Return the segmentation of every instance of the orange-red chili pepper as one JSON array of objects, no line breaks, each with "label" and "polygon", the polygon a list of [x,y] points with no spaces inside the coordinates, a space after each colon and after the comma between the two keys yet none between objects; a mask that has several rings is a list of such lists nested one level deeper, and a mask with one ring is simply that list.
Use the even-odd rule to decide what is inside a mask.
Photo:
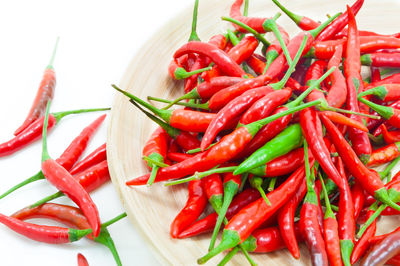
[{"label": "orange-red chili pepper", "polygon": [[203,211],[207,204],[207,197],[204,189],[202,180],[196,180],[189,182],[188,191],[188,198],[186,203],[182,210],[180,211],[171,224],[170,229],[170,233],[173,238],[177,238],[180,233],[194,222],[196,221]]},{"label": "orange-red chili pepper", "polygon": [[391,161],[396,158],[400,156],[400,151],[399,149],[400,143],[396,142],[397,143],[390,144],[386,146],[380,148],[373,151],[367,165],[368,167],[380,165]]}]

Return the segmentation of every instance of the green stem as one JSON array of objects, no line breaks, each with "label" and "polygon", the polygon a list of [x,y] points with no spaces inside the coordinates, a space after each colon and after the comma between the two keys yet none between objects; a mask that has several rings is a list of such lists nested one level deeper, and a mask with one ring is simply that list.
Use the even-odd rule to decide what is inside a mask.
[{"label": "green stem", "polygon": [[52,113],[52,114],[55,118],[57,122],[61,120],[63,118],[68,115],[75,114],[87,113],[91,112],[106,111],[111,110],[111,108],[94,108],[90,109],[80,109],[67,111]]},{"label": "green stem", "polygon": [[336,14],[328,19],[328,20],[323,23],[318,27],[317,28],[310,31],[308,32],[313,36],[314,40],[318,34],[322,32],[329,24],[339,16],[342,14],[340,13],[338,13]]},{"label": "green stem", "polygon": [[374,95],[381,99],[382,100],[384,99],[388,92],[385,87],[386,86],[378,86],[362,92],[358,94],[358,96],[356,97],[360,98],[367,95]]},{"label": "green stem", "polygon": [[323,194],[324,192],[325,204],[326,209],[325,212],[325,219],[330,218],[336,219],[331,207],[330,200],[329,202],[329,197],[326,189],[324,181],[320,173],[319,174],[319,178],[322,186]]},{"label": "green stem", "polygon": [[344,109],[337,108],[325,105],[322,105],[320,109],[322,111],[331,111],[343,113],[350,114],[367,117],[373,119],[380,119],[380,117],[378,116],[366,114],[358,112],[356,112]]},{"label": "green stem", "polygon": [[243,17],[244,16],[248,16],[249,2],[249,0],[245,0],[244,3]]},{"label": "green stem", "polygon": [[271,203],[267,197],[265,193],[265,192],[262,187],[263,179],[260,177],[255,176],[250,179],[250,183],[253,188],[257,189],[262,197],[265,201],[267,205],[271,206]]},{"label": "green stem", "polygon": [[200,41],[200,39],[197,34],[196,30],[197,26],[197,22],[198,6],[199,0],[195,0],[193,12],[192,24],[190,38],[189,36],[189,41]]},{"label": "green stem", "polygon": [[152,168],[150,176],[146,184],[149,187],[153,184],[156,177],[158,171],[160,167],[156,165],[154,166],[152,167],[154,168]]},{"label": "green stem", "polygon": [[43,127],[42,140],[42,162],[46,161],[46,160],[50,159],[50,158],[47,147],[47,134],[48,120],[50,107],[51,101],[50,99],[47,104],[46,110]]},{"label": "green stem", "polygon": [[210,252],[214,248],[216,240],[218,233],[219,232],[224,219],[228,208],[231,203],[234,196],[238,191],[239,187],[239,184],[238,184],[232,180],[230,180],[224,184],[224,195],[223,204],[218,214],[218,218],[216,222],[209,246],[209,250]]},{"label": "green stem", "polygon": [[365,99],[366,98],[359,97],[358,100],[366,105],[375,111],[385,119],[387,120],[391,118],[393,116],[393,112],[394,113],[392,108],[385,106],[379,105]]},{"label": "green stem", "polygon": [[49,63],[46,68],[47,69],[51,69],[55,68],[53,66],[54,61],[58,46],[59,41],[59,37],[57,37],[55,45],[53,49],[52,55],[50,59]]},{"label": "green stem", "polygon": [[0,199],[4,198],[5,197],[18,189],[28,184],[36,181],[45,179],[44,175],[43,175],[42,171],[39,171],[38,173],[14,186],[2,194],[0,195]]},{"label": "green stem", "polygon": [[185,99],[199,99],[200,97],[200,96],[197,91],[197,88],[194,88],[193,90],[185,94],[180,97],[179,97],[172,101],[166,106],[163,108],[162,109],[162,110],[166,110],[168,109],[175,104]]},{"label": "green stem", "polygon": [[222,20],[227,21],[228,21],[241,27],[247,31],[255,36],[264,46],[268,47],[270,44],[265,38],[262,34],[258,33],[257,31],[245,24],[233,18],[229,17],[222,17]]},{"label": "green stem", "polygon": [[113,218],[106,222],[101,225],[101,228],[105,228],[117,222],[127,216],[127,215],[125,212]]},{"label": "green stem", "polygon": [[232,257],[238,253],[239,249],[238,247],[235,247],[216,265],[218,266],[222,266],[227,264],[232,258]]},{"label": "green stem", "polygon": [[193,175],[189,177],[182,179],[165,183],[165,186],[169,186],[174,185],[185,183],[194,180],[198,180],[202,178],[210,175],[216,173],[223,173],[232,172],[238,167],[234,166],[231,166],[233,167],[227,167],[212,169],[207,171],[201,172],[197,172]]},{"label": "green stem", "polygon": [[279,55],[279,53],[274,49],[269,51],[268,51],[266,55],[266,65],[263,71],[262,75],[264,75],[265,74],[272,63]]},{"label": "green stem", "polygon": [[285,7],[277,0],[272,0],[276,6],[280,9],[292,20],[298,25],[300,22],[302,18],[302,16],[295,14],[294,13],[290,11]]},{"label": "green stem", "polygon": [[376,219],[378,218],[381,213],[387,206],[386,204],[382,204],[378,209],[378,201],[371,205],[370,209],[373,210],[375,209],[375,211],[368,219],[360,229],[358,233],[357,234],[357,238],[359,238],[360,239],[366,230],[372,223]]},{"label": "green stem", "polygon": [[[397,164],[400,160],[400,156],[396,158],[383,170],[383,171],[379,173],[380,176],[382,180],[386,177],[388,177],[389,176],[391,171]],[[388,182],[390,181],[388,180],[387,180]]]},{"label": "green stem", "polygon": [[64,195],[65,194],[60,191],[57,192],[40,200],[29,206],[29,208],[34,208],[43,204],[54,199],[64,196]]},{"label": "green stem", "polygon": [[277,178],[275,177],[271,179],[269,183],[268,190],[269,192],[270,190],[270,192],[274,190]]},{"label": "green stem", "polygon": [[203,68],[194,70],[189,72],[184,69],[185,68],[180,67],[175,70],[174,75],[175,79],[178,80],[185,79],[197,74],[199,74],[203,72],[211,70],[212,68],[211,66]]},{"label": "green stem", "polygon": [[143,156],[142,159],[147,161],[159,167],[167,167],[171,165],[169,165],[159,161],[154,160],[147,156]]},{"label": "green stem", "polygon": [[118,253],[113,240],[107,228],[103,228],[100,233],[98,237],[94,239],[96,242],[100,243],[109,249],[113,256],[115,261],[118,266],[122,266],[122,264]]},{"label": "green stem", "polygon": [[227,31],[229,39],[233,46],[236,46],[240,41],[239,39],[234,32],[229,29]]},{"label": "green stem", "polygon": [[129,98],[133,100],[138,103],[152,112],[156,115],[162,118],[165,122],[169,123],[170,119],[172,115],[172,111],[168,110],[161,110],[155,107],[139,98],[132,94],[117,87],[116,85],[112,84],[112,87],[116,90],[120,92]]},{"label": "green stem", "polygon": [[[189,154],[194,154],[200,152],[201,152],[201,148],[195,148],[197,149],[192,149],[187,151],[186,153]],[[212,143],[210,146],[205,149],[205,151],[209,149],[218,143]]]},{"label": "green stem", "polygon": [[[148,95],[147,99],[159,102],[168,103],[168,105],[162,109],[165,110],[171,107],[169,106],[172,105],[179,105],[196,109],[210,110],[209,109],[208,103],[198,104],[187,102],[181,102],[177,101],[176,103],[176,100],[172,101],[160,98],[149,96]],[[131,101],[133,101],[132,99]]]}]

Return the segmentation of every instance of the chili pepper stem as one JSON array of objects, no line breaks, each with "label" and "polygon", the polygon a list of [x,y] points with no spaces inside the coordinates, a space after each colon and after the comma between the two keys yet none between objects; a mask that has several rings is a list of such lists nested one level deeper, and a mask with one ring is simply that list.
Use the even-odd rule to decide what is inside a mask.
[{"label": "chili pepper stem", "polygon": [[46,161],[46,160],[50,159],[50,158],[47,147],[47,132],[48,122],[49,112],[51,101],[50,99],[47,104],[45,116],[44,121],[42,137],[42,162]]},{"label": "chili pepper stem", "polygon": [[208,71],[212,69],[213,68],[209,66],[204,68],[194,70],[189,72],[184,69],[185,68],[180,67],[175,70],[174,75],[176,80],[179,80],[188,78],[194,75],[199,74],[203,72]]},{"label": "chili pepper stem", "polygon": [[342,260],[345,266],[351,266],[350,259],[352,251],[354,247],[354,243],[349,239],[344,239],[346,240],[340,240],[340,246],[342,258]]},{"label": "chili pepper stem", "polygon": [[57,122],[61,120],[63,118],[68,115],[75,114],[85,113],[103,111],[107,111],[112,109],[110,108],[94,108],[92,109],[79,109],[75,110],[65,111],[60,112],[52,113],[55,118]]},{"label": "chili pepper stem", "polygon": [[369,218],[360,229],[358,233],[357,234],[357,238],[361,238],[364,233],[369,226],[371,225],[374,220],[378,218],[381,213],[385,210],[388,205],[384,204],[381,204],[376,210]]},{"label": "chili pepper stem", "polygon": [[272,63],[279,55],[279,54],[276,50],[273,50],[269,51],[266,55],[266,65],[263,71],[262,75],[264,75],[267,71],[269,67]]},{"label": "chili pepper stem", "polygon": [[238,247],[235,247],[216,265],[219,266],[227,265],[225,264],[228,263],[232,258],[232,257],[238,253],[239,249]]},{"label": "chili pepper stem", "polygon": [[159,167],[168,167],[169,165],[159,161],[154,160],[147,156],[143,156],[142,159],[147,161],[148,162],[149,162]]},{"label": "chili pepper stem", "polygon": [[247,16],[248,15],[249,1],[250,0],[245,0],[244,3],[243,16]]},{"label": "chili pepper stem", "polygon": [[43,204],[54,199],[64,196],[64,195],[65,194],[60,191],[57,192],[40,200],[29,206],[29,208],[34,208]]},{"label": "chili pepper stem", "polygon": [[[168,103],[168,105],[162,108],[162,110],[166,110],[170,108],[173,105],[179,105],[187,107],[189,107],[197,109],[209,110],[208,103],[198,104],[187,102],[181,102],[176,100],[172,101],[160,98],[149,96],[148,95],[147,99],[159,102]],[[131,102],[134,100],[130,100]]]},{"label": "chili pepper stem", "polygon": [[374,198],[375,198],[385,204],[389,206],[398,211],[400,211],[400,206],[398,205],[389,198],[388,191],[386,190],[387,189],[383,187],[375,191],[375,193]]},{"label": "chili pepper stem", "polygon": [[393,112],[391,108],[389,107],[379,105],[367,100],[364,98],[361,97],[357,99],[359,100],[359,101],[365,104],[372,109],[382,116],[383,118],[388,119],[393,115]]},{"label": "chili pepper stem", "polygon": [[160,166],[154,165],[151,171],[151,174],[148,180],[146,185],[149,187],[152,185],[156,177],[159,167]]},{"label": "chili pepper stem", "polygon": [[211,250],[214,248],[217,236],[224,219],[228,208],[234,196],[237,192],[239,188],[239,185],[235,182],[231,180],[224,184],[224,193],[223,204],[218,214],[218,218],[216,222],[209,246],[209,250]]},{"label": "chili pepper stem", "polygon": [[113,240],[110,234],[109,233],[107,228],[103,228],[100,233],[99,237],[95,238],[95,241],[100,243],[107,247],[109,249],[113,256],[115,261],[118,266],[122,266],[122,262],[121,261]]},{"label": "chili pepper stem", "polygon": [[[285,56],[288,63],[289,64],[293,63],[289,53],[289,52],[281,34],[276,23],[274,19],[266,19],[263,24],[263,28],[266,30],[272,31],[279,42],[281,46],[283,52]],[[281,14],[279,13],[278,13],[279,15]]]},{"label": "chili pepper stem", "polygon": [[381,172],[379,172],[380,177],[381,175],[381,180],[385,179],[386,177],[390,176],[391,172],[391,171],[397,164],[400,160],[400,156],[396,158]]},{"label": "chili pepper stem", "polygon": [[270,191],[270,192],[274,190],[277,178],[275,177],[271,179],[268,187],[268,191]]},{"label": "chili pepper stem", "polygon": [[271,206],[271,203],[267,197],[265,193],[265,192],[262,187],[263,179],[260,177],[255,177],[257,176],[250,178],[250,182],[251,186],[258,190],[260,194],[265,201],[267,205]]},{"label": "chili pepper stem", "polygon": [[197,25],[197,20],[198,8],[199,0],[195,0],[193,11],[192,23],[190,37],[189,36],[189,41],[200,41],[200,39],[196,31]]},{"label": "chili pepper stem", "polygon": [[201,258],[197,260],[198,264],[203,264],[205,263],[213,257],[225,250],[229,249],[234,247],[240,243],[240,237],[236,231],[226,230],[224,230],[222,238],[222,240],[219,245],[204,256]]},{"label": "chili pepper stem", "polygon": [[380,119],[380,117],[378,116],[361,113],[339,108],[337,108],[325,105],[322,105],[320,109],[322,111],[331,111],[343,113],[350,114],[367,117],[373,119]]},{"label": "chili pepper stem", "polygon": [[387,91],[384,86],[379,86],[359,93],[357,97],[360,98],[367,95],[374,95],[383,100],[387,94]]},{"label": "chili pepper stem", "polygon": [[[196,153],[201,152],[201,149],[199,148],[195,148],[197,149],[192,149],[187,151],[186,153],[188,154],[192,154]],[[205,149],[205,151],[209,149],[213,146],[217,144],[218,143],[214,143],[212,144],[208,147]]]},{"label": "chili pepper stem", "polygon": [[55,45],[53,49],[52,55],[48,64],[46,68],[47,69],[53,69],[53,65],[54,61],[58,46],[59,40],[61,38],[57,37]]},{"label": "chili pepper stem", "polygon": [[292,20],[297,24],[299,24],[302,18],[302,16],[297,15],[290,11],[285,7],[278,1],[276,0],[272,0],[273,3],[280,9]]},{"label": "chili pepper stem", "polygon": [[215,173],[223,173],[232,172],[238,167],[234,166],[231,166],[233,167],[228,167],[212,169],[207,171],[201,172],[197,172],[193,175],[189,177],[166,183],[165,182],[165,186],[169,186],[174,185],[185,183],[193,180],[200,179],[204,177],[208,176]]},{"label": "chili pepper stem", "polygon": [[328,19],[328,20],[323,23],[318,27],[314,29],[309,31],[309,33],[313,36],[314,40],[318,34],[322,32],[322,30],[326,28],[329,24],[339,16],[343,13],[340,12],[329,18]]},{"label": "chili pepper stem", "polygon": [[101,228],[105,228],[113,224],[126,217],[128,215],[125,212],[113,218],[106,222],[101,225]]},{"label": "chili pepper stem", "polygon": [[40,170],[38,173],[27,179],[14,186],[2,194],[0,195],[0,199],[1,199],[7,196],[18,189],[28,184],[32,183],[36,181],[45,179],[45,178],[42,172]]},{"label": "chili pepper stem", "polygon": [[[169,103],[168,105],[161,109],[165,110],[169,109],[171,107],[181,101],[185,99],[196,99],[200,98],[199,94],[198,94],[196,89],[193,89],[193,90],[181,96],[170,102]],[[149,95],[148,100],[153,100],[162,102],[161,99],[159,100],[155,100],[160,98],[150,97]]]}]

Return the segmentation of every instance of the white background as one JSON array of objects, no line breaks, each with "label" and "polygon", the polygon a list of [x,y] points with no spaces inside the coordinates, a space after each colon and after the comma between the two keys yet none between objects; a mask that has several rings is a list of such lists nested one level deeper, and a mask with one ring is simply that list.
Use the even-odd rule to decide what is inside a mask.
[{"label": "white background", "polygon": [[[57,76],[57,87],[51,111],[57,111],[94,107],[106,107],[111,105],[114,94],[110,84],[119,82],[128,64],[148,38],[163,24],[184,8],[192,5],[192,1],[185,0],[109,1],[73,1],[15,0],[17,1],[0,1],[0,142],[10,139],[14,131],[24,120],[28,112],[49,59],[57,36],[61,37],[54,65]],[[71,244],[61,245],[52,245],[35,242],[18,235],[4,226],[0,224],[0,265],[76,265],[76,256],[79,251],[86,256],[90,265],[114,265],[113,258],[106,248],[85,239]],[[154,265],[158,264],[150,249],[130,222],[125,219],[109,228],[119,252],[123,265]],[[0,158],[0,193],[15,184],[36,173],[40,168],[40,141],[25,149],[5,158]],[[57,158],[70,142],[83,128],[101,114],[88,114],[65,118],[52,132],[49,137],[49,151],[52,158]],[[8,215],[21,208],[56,191],[45,181],[40,181],[26,187],[4,199],[0,200],[0,213]],[[91,194],[99,209],[102,222],[109,219],[124,211],[112,184],[108,184]],[[85,155],[104,143],[106,138],[107,119],[90,143]],[[56,202],[71,204],[69,200],[63,199]]]}]

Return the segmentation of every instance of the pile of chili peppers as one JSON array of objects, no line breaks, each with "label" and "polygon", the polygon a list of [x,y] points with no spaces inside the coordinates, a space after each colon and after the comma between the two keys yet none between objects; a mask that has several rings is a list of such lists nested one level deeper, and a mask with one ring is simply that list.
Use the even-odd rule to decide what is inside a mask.
[{"label": "pile of chili peppers", "polygon": [[[196,0],[193,13],[192,30],[188,41],[176,50],[168,67],[168,73],[184,90],[184,95],[174,100],[167,100],[149,96],[147,102],[114,85],[114,89],[127,96],[130,102],[158,125],[143,148],[143,159],[151,172],[127,181],[126,185],[131,187],[162,182],[167,186],[187,184],[188,196],[186,203],[171,223],[170,234],[172,238],[186,238],[212,233],[209,249],[197,262],[201,265],[223,251],[226,255],[219,265],[224,265],[238,252],[242,252],[253,266],[254,262],[249,253],[265,253],[287,248],[295,259],[300,259],[299,243],[305,242],[313,265],[351,265],[360,260],[362,265],[400,264],[399,229],[386,235],[376,236],[376,219],[381,215],[398,215],[400,210],[400,174],[391,175],[391,171],[400,158],[400,75],[399,71],[400,37],[398,33],[387,35],[359,29],[355,17],[362,7],[365,0],[355,0],[340,13],[332,16],[322,23],[292,12],[277,0],[271,1],[299,26],[299,32],[291,37],[283,26],[278,24],[280,12],[269,17],[253,17],[248,14],[248,1],[234,0],[228,17],[221,17],[232,26],[225,32],[201,40],[196,32],[198,0]],[[162,109],[155,107],[150,101],[168,103]],[[386,165],[381,173],[370,167]],[[223,227],[221,241],[216,239]],[[175,105],[185,106],[183,108],[169,109]],[[208,202],[214,211],[209,213]]]},{"label": "pile of chili peppers", "polygon": [[[35,99],[30,111],[22,125],[16,130],[12,139],[0,145],[0,157],[8,156],[15,153],[37,140],[42,139],[43,146],[42,151],[42,162],[39,170],[36,174],[6,191],[2,191],[0,198],[5,197],[19,188],[35,181],[45,179],[60,191],[52,195],[46,197],[39,201],[8,216],[0,212],[0,223],[19,234],[36,241],[52,244],[70,243],[86,237],[107,247],[111,252],[117,265],[122,265],[119,255],[107,227],[125,217],[125,212],[104,223],[101,223],[97,207],[89,193],[106,183],[110,178],[106,154],[106,144],[102,145],[84,158],[80,159],[84,153],[89,142],[106,118],[106,113],[100,116],[90,124],[82,129],[81,133],[73,139],[62,154],[55,161],[51,158],[47,150],[47,132],[54,127],[61,119],[67,115],[110,110],[109,108],[84,109],[53,113],[49,113],[51,102],[54,94],[56,79],[53,65],[57,44],[56,44],[50,63],[46,68]],[[56,221],[64,226],[49,226],[31,223],[25,221],[36,218],[41,218]],[[48,202],[64,195],[70,198],[78,207]],[[78,265],[88,265],[84,255],[78,254]]]}]

